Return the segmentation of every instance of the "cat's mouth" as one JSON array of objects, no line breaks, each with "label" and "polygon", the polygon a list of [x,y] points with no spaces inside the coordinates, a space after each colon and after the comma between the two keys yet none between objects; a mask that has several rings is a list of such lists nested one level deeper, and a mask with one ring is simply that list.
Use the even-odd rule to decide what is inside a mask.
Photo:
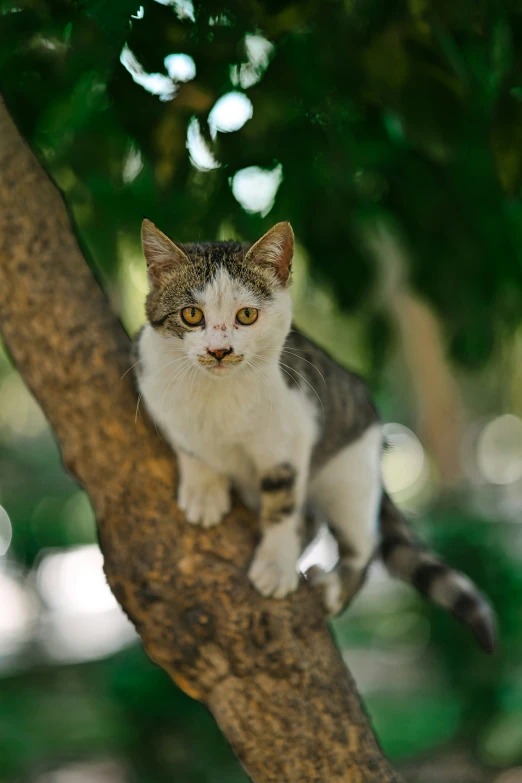
[{"label": "cat's mouth", "polygon": [[212,374],[218,376],[223,376],[228,374],[236,367],[243,362],[244,355],[239,355],[234,353],[219,360],[207,355],[205,356],[198,356],[198,363]]}]

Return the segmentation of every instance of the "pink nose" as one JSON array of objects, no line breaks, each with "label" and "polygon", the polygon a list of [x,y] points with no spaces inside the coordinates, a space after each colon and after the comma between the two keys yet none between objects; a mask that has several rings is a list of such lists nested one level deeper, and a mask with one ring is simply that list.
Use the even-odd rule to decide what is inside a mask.
[{"label": "pink nose", "polygon": [[218,361],[220,361],[226,356],[232,353],[234,349],[230,348],[226,348],[228,349],[218,349],[212,350],[208,349],[208,353],[215,357]]}]

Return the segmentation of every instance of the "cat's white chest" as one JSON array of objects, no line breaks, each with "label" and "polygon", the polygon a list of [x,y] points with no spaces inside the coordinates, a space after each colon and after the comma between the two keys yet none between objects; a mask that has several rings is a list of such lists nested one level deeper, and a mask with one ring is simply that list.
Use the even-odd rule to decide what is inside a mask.
[{"label": "cat's white chest", "polygon": [[[178,362],[176,357],[162,357],[157,351],[147,355],[140,379],[140,388],[146,405],[152,417],[167,436],[172,445],[179,447],[213,465],[216,469],[229,473],[243,472],[248,460],[248,443],[253,434],[258,430],[263,418],[264,401],[258,386],[250,387],[248,382],[232,384],[223,379],[206,378],[204,371],[188,367],[182,359]],[[142,349],[142,357],[147,354]],[[148,338],[145,333],[142,339]]]},{"label": "cat's white chest", "polygon": [[224,451],[239,447],[243,439],[251,430],[254,422],[251,413],[245,405],[239,404],[235,395],[229,395],[225,389],[213,388],[221,382],[214,382],[209,385],[203,383],[194,389],[190,389],[190,384],[169,396],[168,401],[163,407],[163,411],[160,417],[161,424],[174,438],[179,445],[194,453],[219,453],[222,458]]}]

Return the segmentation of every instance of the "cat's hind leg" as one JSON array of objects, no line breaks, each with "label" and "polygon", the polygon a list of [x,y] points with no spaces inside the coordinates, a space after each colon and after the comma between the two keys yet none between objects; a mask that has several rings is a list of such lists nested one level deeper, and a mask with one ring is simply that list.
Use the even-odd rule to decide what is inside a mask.
[{"label": "cat's hind leg", "polygon": [[339,545],[339,562],[331,572],[312,575],[312,580],[321,591],[324,604],[329,614],[338,614],[358,591],[364,580],[365,574],[378,543],[378,515],[382,492],[381,467],[382,432],[380,425],[373,425],[356,441],[345,447],[330,459],[313,479],[311,486],[311,499],[327,522]]}]

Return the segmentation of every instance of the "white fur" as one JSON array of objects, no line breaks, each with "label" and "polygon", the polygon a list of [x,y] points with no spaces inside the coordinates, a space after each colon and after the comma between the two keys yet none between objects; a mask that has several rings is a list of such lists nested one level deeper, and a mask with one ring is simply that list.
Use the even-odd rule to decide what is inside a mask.
[{"label": "white fur", "polygon": [[224,474],[218,473],[201,461],[181,451],[177,454],[181,478],[178,494],[179,507],[185,512],[186,519],[189,523],[206,527],[212,527],[219,523],[225,514],[230,510],[231,503],[229,482]]},{"label": "white fur", "polygon": [[[262,594],[282,597],[297,587],[298,579],[296,565],[300,553],[299,526],[309,490],[308,474],[311,452],[318,435],[317,412],[307,393],[308,389],[286,383],[279,365],[279,356],[291,324],[291,299],[287,289],[280,289],[269,303],[262,302],[221,269],[213,282],[197,294],[195,304],[205,311],[205,328],[191,330],[183,339],[163,336],[149,325],[144,328],[140,341],[141,371],[139,375],[140,390],[150,413],[178,454],[181,478],[177,498],[189,522],[209,527],[218,523],[230,506],[229,488],[234,485],[252,508],[259,509],[259,479],[276,466],[288,462],[296,468],[296,511],[282,522],[267,527],[248,574]],[[312,482],[313,496],[352,538],[361,560],[368,558],[373,547],[379,488],[377,447],[381,435],[373,427],[360,441],[334,457]],[[203,367],[197,356],[208,356],[208,350],[229,349],[244,359],[224,370]],[[247,306],[259,308],[259,318],[251,326],[239,326],[234,319],[238,310]]]},{"label": "white fur", "polygon": [[310,488],[311,500],[321,510],[339,538],[348,543],[353,552],[351,563],[355,569],[363,569],[371,557],[376,544],[378,512],[382,494],[381,471],[382,433],[380,424],[374,424],[358,440],[341,450],[326,464],[314,479]]},{"label": "white fur", "polygon": [[297,562],[301,552],[297,530],[298,517],[293,517],[284,522],[277,523],[265,533],[255,555],[249,570],[249,577],[258,590],[264,595],[276,598],[282,598],[297,588],[299,579],[297,567]]},{"label": "white fur", "polygon": [[[377,543],[377,529],[378,511],[382,493],[381,468],[382,434],[381,426],[376,424],[365,432],[361,438],[343,449],[330,460],[312,481],[310,491],[311,500],[329,522],[339,540],[344,542],[351,550],[350,556],[344,556],[343,564],[355,573],[362,571],[371,559]],[[335,616],[343,607],[343,588],[338,569],[317,577],[314,582],[323,586],[324,603],[329,613]]]}]

